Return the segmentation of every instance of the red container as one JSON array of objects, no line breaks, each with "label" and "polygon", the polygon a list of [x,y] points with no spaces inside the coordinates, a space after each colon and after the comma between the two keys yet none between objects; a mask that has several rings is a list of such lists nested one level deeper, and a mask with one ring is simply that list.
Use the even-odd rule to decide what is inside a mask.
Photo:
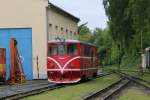
[{"label": "red container", "polygon": [[6,49],[4,48],[0,48],[0,81],[5,81],[6,79]]}]

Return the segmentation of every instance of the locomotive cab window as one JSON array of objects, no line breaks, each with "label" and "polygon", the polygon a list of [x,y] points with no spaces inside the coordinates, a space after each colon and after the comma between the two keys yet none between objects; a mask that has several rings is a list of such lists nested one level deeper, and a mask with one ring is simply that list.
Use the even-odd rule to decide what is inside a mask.
[{"label": "locomotive cab window", "polygon": [[89,46],[85,46],[84,49],[84,56],[90,57],[91,55],[90,50],[91,52],[91,48]]},{"label": "locomotive cab window", "polygon": [[70,44],[72,45],[68,45],[68,54],[71,55],[78,55],[78,49],[76,44]]},{"label": "locomotive cab window", "polygon": [[61,44],[61,45],[58,46],[58,50],[60,55],[65,55],[66,53],[66,45]]},{"label": "locomotive cab window", "polygon": [[53,45],[49,46],[48,54],[51,55],[57,55],[58,54],[58,50],[57,45]]}]

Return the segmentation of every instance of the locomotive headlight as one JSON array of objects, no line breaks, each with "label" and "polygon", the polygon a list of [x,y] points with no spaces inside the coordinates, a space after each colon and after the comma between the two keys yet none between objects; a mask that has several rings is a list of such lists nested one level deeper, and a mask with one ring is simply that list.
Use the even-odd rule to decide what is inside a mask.
[{"label": "locomotive headlight", "polygon": [[74,68],[74,64],[72,62],[70,65],[70,68]]},{"label": "locomotive headlight", "polygon": [[54,64],[52,63],[51,62],[50,67],[54,68]]},{"label": "locomotive headlight", "polygon": [[50,74],[54,74],[54,72],[50,72]]},{"label": "locomotive headlight", "polygon": [[47,73],[51,75],[55,73],[51,71],[49,71],[49,72]]}]

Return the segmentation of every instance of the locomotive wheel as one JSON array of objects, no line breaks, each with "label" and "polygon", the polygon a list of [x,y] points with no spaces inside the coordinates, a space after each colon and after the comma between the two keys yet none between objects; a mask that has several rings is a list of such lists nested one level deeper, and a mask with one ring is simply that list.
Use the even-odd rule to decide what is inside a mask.
[{"label": "locomotive wheel", "polygon": [[82,77],[82,80],[85,80],[86,78],[84,74]]},{"label": "locomotive wheel", "polygon": [[93,78],[97,77],[97,73],[93,73],[93,77],[92,75]]},{"label": "locomotive wheel", "polygon": [[83,82],[88,80],[88,78],[84,75],[83,74],[82,79]]}]

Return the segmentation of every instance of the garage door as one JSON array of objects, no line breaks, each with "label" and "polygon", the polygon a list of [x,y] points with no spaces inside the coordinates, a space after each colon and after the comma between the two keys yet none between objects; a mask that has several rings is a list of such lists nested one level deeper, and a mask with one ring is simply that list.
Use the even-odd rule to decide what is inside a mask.
[{"label": "garage door", "polygon": [[6,75],[7,81],[10,77],[10,42],[11,38],[15,38],[18,42],[18,45],[17,45],[20,56],[22,61],[24,72],[26,76],[27,80],[32,80],[33,78],[32,63],[32,29],[30,28],[20,28],[22,29],[18,28],[20,29],[0,29],[0,48],[6,48],[6,67],[7,65],[6,70]]}]

